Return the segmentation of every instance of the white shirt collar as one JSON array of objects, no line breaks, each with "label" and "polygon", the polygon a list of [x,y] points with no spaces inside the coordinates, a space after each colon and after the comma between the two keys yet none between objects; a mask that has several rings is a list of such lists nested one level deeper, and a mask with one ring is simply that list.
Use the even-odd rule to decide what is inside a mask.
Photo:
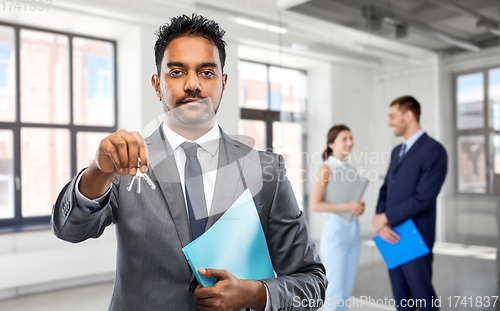
[{"label": "white shirt collar", "polygon": [[[199,138],[194,141],[196,143],[213,156],[214,156],[217,151],[219,147],[220,132],[217,120],[216,119],[215,125],[205,134]],[[194,142],[184,137],[177,133],[167,126],[165,122],[163,122],[162,127],[165,135],[171,146],[173,151],[174,151],[183,143],[187,141]]]}]

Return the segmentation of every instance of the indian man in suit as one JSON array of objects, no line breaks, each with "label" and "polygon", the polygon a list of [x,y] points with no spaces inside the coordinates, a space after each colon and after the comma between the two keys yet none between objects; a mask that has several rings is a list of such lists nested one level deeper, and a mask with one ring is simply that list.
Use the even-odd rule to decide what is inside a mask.
[{"label": "indian man in suit", "polygon": [[[157,73],[152,76],[152,85],[164,109],[164,123],[150,136],[143,139],[139,133],[121,130],[108,136],[100,142],[94,161],[67,184],[61,192],[54,207],[51,221],[54,234],[61,239],[75,243],[100,236],[107,226],[114,223],[117,239],[117,273],[109,310],[239,310],[246,307],[255,310],[288,310],[297,306],[298,301],[323,301],[327,283],[324,269],[309,233],[304,215],[299,209],[289,181],[286,177],[283,156],[269,152],[257,151],[238,141],[232,139],[218,126],[216,115],[228,78],[224,72],[225,54],[224,32],[216,22],[196,14],[175,17],[158,29],[155,47]],[[226,270],[200,269],[200,274],[217,279],[216,285],[202,288],[198,285],[181,249],[213,225],[246,188],[250,188],[258,212],[277,277],[255,281],[238,279]],[[127,191],[127,185],[139,171],[150,175],[157,190],[144,185],[140,194]],[[298,309],[315,309],[315,306],[301,304]],[[97,259],[90,264],[100,264]]]},{"label": "indian man in suit", "polygon": [[392,127],[395,135],[404,137],[404,142],[392,150],[390,165],[383,186],[381,187],[375,216],[372,223],[378,235],[384,240],[391,243],[397,243],[400,237],[392,228],[410,219],[414,222],[429,249],[430,253],[406,263],[389,271],[393,294],[399,310],[415,310],[417,306],[419,310],[438,310],[433,299],[437,298],[432,282],[432,266],[433,256],[432,249],[435,241],[436,213],[437,198],[445,179],[447,171],[447,154],[443,146],[424,132],[419,123],[421,108],[417,100],[411,96],[404,96],[393,101],[390,106],[388,125]]}]

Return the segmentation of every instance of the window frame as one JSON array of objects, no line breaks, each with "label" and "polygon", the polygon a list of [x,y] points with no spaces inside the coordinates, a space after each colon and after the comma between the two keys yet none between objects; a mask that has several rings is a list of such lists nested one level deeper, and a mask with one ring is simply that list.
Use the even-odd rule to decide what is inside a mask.
[{"label": "window frame", "polygon": [[[13,154],[14,163],[12,180],[14,187],[14,217],[7,219],[0,219],[0,233],[18,232],[22,231],[43,230],[50,228],[50,215],[43,216],[27,217],[22,217],[22,182],[21,178],[22,174],[21,161],[21,128],[30,128],[68,129],[70,133],[70,172],[71,176],[76,176],[77,172],[77,136],[78,132],[116,132],[118,120],[118,98],[117,87],[118,83],[117,54],[117,47],[116,40],[112,40],[104,38],[94,37],[86,35],[18,24],[8,23],[0,21],[0,26],[10,27],[14,29],[14,55],[15,76],[14,80],[15,94],[16,121],[12,122],[0,121],[0,130],[13,130]],[[68,39],[68,48],[69,102],[69,124],[34,123],[21,122],[21,103],[20,98],[21,94],[20,59],[20,33],[22,29],[46,32],[66,36]],[[73,37],[103,41],[109,43],[113,46],[113,62],[114,84],[113,88],[114,96],[114,124],[111,126],[98,126],[74,125],[73,110]]]},{"label": "window frame", "polygon": [[[489,71],[493,69],[500,69],[500,64],[469,70],[452,73],[452,92],[453,105],[452,109],[453,119],[452,123],[453,129],[453,144],[452,142],[455,164],[454,166],[456,174],[453,183],[453,189],[456,197],[478,198],[496,198],[493,187],[494,172],[492,160],[493,156],[490,144],[492,135],[496,134],[500,134],[500,131],[495,131],[489,124],[490,111],[489,102],[489,90],[490,82]],[[461,192],[459,188],[460,170],[460,159],[458,139],[463,136],[483,136],[485,144],[485,158],[486,180],[486,193]],[[479,73],[483,74],[483,123],[483,127],[474,129],[458,129],[458,107],[457,84],[459,76]]]}]

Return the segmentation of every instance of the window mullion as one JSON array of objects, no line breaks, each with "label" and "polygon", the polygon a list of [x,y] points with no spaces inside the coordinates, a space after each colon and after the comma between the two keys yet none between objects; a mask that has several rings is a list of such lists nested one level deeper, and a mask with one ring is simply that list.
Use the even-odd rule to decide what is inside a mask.
[{"label": "window mullion", "polygon": [[493,173],[490,156],[490,134],[489,136],[490,129],[490,125],[489,118],[490,120],[489,101],[489,70],[487,69],[483,72],[484,78],[484,112],[485,110],[484,117],[484,123],[485,125],[483,129],[483,133],[485,141],[485,156],[486,178],[486,194],[492,194],[492,181]]},{"label": "window mullion", "polygon": [[69,107],[70,119],[69,117],[70,122],[69,126],[70,134],[70,172],[71,176],[75,176],[76,174],[77,161],[76,157],[77,157],[76,147],[77,143],[76,141],[77,131],[74,125],[74,120],[73,89],[73,36],[69,35],[68,45],[69,51],[68,50],[69,62],[68,66],[69,70]]},{"label": "window mullion", "polygon": [[21,191],[22,187],[21,172],[21,124],[21,105],[20,66],[20,27],[14,27],[15,31],[15,46],[14,50],[15,58],[15,95],[16,117],[13,130],[14,130],[14,187],[15,191],[14,200],[14,205],[15,209],[14,218],[16,223],[20,223],[22,219],[22,195]]}]

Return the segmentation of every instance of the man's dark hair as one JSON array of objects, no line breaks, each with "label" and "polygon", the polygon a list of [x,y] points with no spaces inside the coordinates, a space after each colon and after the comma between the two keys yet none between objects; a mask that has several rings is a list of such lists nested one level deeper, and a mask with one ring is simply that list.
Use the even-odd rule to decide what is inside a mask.
[{"label": "man's dark hair", "polygon": [[403,113],[404,113],[409,110],[412,112],[418,123],[420,118],[421,112],[421,107],[419,103],[414,97],[410,96],[402,96],[402,97],[395,99],[390,105],[390,106],[399,105],[399,110]]},{"label": "man's dark hair", "polygon": [[208,40],[218,48],[221,65],[223,70],[225,65],[226,53],[225,49],[226,43],[223,38],[226,32],[221,28],[217,22],[207,19],[201,15],[194,13],[190,17],[184,14],[180,15],[176,17],[170,18],[170,24],[166,23],[160,26],[158,30],[155,33],[157,40],[154,47],[155,51],[156,66],[159,75],[161,71],[161,65],[164,53],[169,43],[175,39],[186,36],[195,36],[202,37]]}]

